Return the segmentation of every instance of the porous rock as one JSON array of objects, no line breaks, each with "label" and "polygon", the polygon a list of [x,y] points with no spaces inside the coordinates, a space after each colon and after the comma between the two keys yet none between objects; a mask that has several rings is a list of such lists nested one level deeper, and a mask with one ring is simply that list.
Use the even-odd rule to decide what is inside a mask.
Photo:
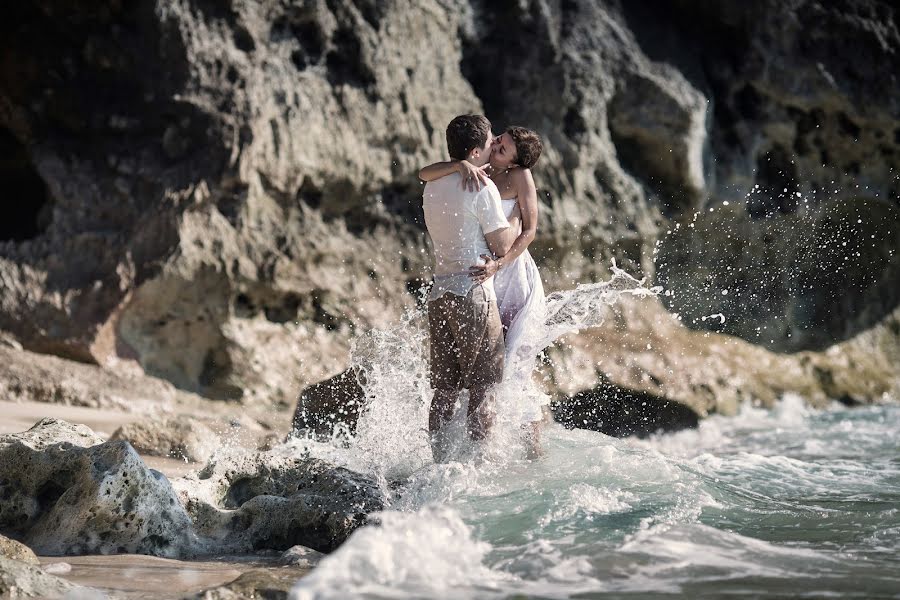
[{"label": "porous rock", "polygon": [[272,453],[251,453],[213,460],[202,471],[170,482],[160,473],[147,467],[129,443],[123,440],[103,442],[87,428],[47,418],[25,433],[0,436],[0,532],[21,539],[43,555],[68,555],[94,553],[141,553],[167,557],[188,556],[206,552],[235,553],[266,549],[283,550],[299,544],[323,551],[333,550],[366,521],[366,514],[383,508],[385,498],[375,482],[362,475],[303,456],[295,457]]},{"label": "porous rock", "polygon": [[75,426],[56,419],[44,419],[25,433],[0,436],[0,495],[5,499],[0,508],[0,531],[18,537],[41,554],[56,555],[99,553],[143,553],[172,557],[193,545],[191,523],[165,476],[146,466],[131,446],[125,441],[104,442],[84,426]]},{"label": "porous rock", "polygon": [[616,437],[638,436],[643,437],[656,433],[664,433],[697,427],[699,420],[698,414],[683,404],[644,392],[626,389],[607,383],[602,383],[594,388],[555,402],[551,406],[554,419],[568,428],[588,429]]},{"label": "porous rock", "polygon": [[310,548],[298,545],[290,548],[283,553],[278,560],[279,564],[286,565],[291,565],[303,567],[313,567],[324,558],[324,554]]},{"label": "porous rock", "polygon": [[17,541],[4,536],[0,534],[0,556],[10,559],[34,565],[39,565],[40,563],[33,551],[27,546]]},{"label": "porous rock", "polygon": [[297,434],[313,433],[318,435],[329,436],[342,429],[351,433],[355,430],[360,411],[366,403],[365,393],[359,382],[357,369],[352,367],[328,379],[306,387],[300,394],[292,421],[292,433]]},{"label": "porous rock", "polygon": [[217,546],[236,552],[264,549],[285,549],[298,544],[323,552],[332,551],[356,529],[364,524],[369,513],[383,509],[385,496],[374,481],[357,473],[311,458],[285,455],[277,451],[216,456],[202,471],[173,481],[199,535],[216,539]]}]

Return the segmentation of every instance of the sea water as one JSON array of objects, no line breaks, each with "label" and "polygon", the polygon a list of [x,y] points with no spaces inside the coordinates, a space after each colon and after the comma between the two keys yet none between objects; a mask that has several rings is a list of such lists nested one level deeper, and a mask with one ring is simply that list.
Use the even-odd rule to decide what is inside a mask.
[{"label": "sea water", "polygon": [[[328,443],[302,441],[305,450],[381,479],[390,505],[294,587],[292,598],[487,598],[822,597],[900,598],[900,406],[894,403],[852,409],[837,405],[819,412],[806,408],[802,398],[787,396],[771,411],[746,405],[736,417],[710,416],[697,429],[645,439],[618,439],[585,430],[567,430],[553,423],[544,427],[544,457],[529,461],[522,450],[517,424],[499,421],[492,442],[479,448],[466,444],[460,418],[454,423],[460,441],[447,463],[433,463],[425,431],[430,394],[421,347],[426,333],[412,316],[390,331],[372,333],[354,351],[370,399],[355,436]],[[642,283],[615,275],[610,284],[582,291],[582,299],[568,304],[588,309],[558,313],[557,332],[596,322],[620,294],[648,294]]]}]

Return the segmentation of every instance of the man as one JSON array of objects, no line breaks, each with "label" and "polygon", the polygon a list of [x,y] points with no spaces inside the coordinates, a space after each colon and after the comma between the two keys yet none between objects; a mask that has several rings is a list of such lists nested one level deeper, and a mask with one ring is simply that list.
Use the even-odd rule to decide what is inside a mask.
[{"label": "man", "polygon": [[[469,435],[474,440],[482,440],[488,435],[493,421],[493,412],[490,406],[489,388],[500,381],[503,371],[504,348],[502,327],[491,277],[479,284],[470,275],[470,267],[505,253],[507,243],[505,232],[509,225],[502,209],[499,191],[490,180],[479,191],[468,190],[457,172],[425,184],[423,202],[426,225],[434,247],[435,259],[434,282],[428,301],[429,330],[431,345],[431,385],[434,390],[429,416],[429,429],[435,461],[443,460],[447,443],[444,427],[451,418],[461,389],[469,389],[467,421]],[[492,139],[490,122],[482,115],[461,115],[452,120],[446,131],[448,150],[452,158],[480,166],[488,163]]]}]

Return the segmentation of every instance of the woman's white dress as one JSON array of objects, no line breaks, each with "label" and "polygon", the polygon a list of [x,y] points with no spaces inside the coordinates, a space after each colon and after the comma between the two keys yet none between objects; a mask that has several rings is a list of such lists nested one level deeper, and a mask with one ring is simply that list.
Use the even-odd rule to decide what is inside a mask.
[{"label": "woman's white dress", "polygon": [[[532,380],[532,375],[536,356],[544,347],[536,347],[537,340],[541,338],[546,314],[546,302],[539,272],[533,259],[527,250],[495,274],[493,283],[501,319],[506,331],[505,341],[506,349],[503,381],[497,412],[510,420],[525,423],[542,420],[542,406],[547,403],[548,397],[537,389]],[[503,199],[501,204],[508,219],[517,204],[517,199]]]}]

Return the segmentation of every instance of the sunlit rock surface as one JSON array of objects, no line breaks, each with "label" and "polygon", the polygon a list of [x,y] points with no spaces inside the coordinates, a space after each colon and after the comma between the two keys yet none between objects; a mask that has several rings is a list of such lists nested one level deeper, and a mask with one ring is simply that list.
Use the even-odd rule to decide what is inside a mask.
[{"label": "sunlit rock surface", "polygon": [[17,541],[4,536],[0,535],[0,556],[9,559],[33,565],[38,565],[39,561],[33,551],[25,545]]},{"label": "sunlit rock surface", "polygon": [[[724,332],[778,351],[823,350],[879,323],[899,302],[896,205],[900,194],[900,112],[896,95],[900,50],[895,7],[887,2],[710,3],[687,0],[633,3],[453,1],[321,2],[314,3],[162,1],[140,7],[69,5],[39,0],[12,7],[2,44],[9,59],[0,72],[0,142],[4,180],[14,182],[17,202],[0,228],[0,326],[27,349],[118,368],[126,363],[207,397],[290,405],[303,386],[342,371],[354,333],[394,322],[430,273],[415,172],[422,164],[444,157],[443,127],[455,113],[485,111],[499,127],[513,122],[537,128],[547,144],[535,174],[540,190],[540,228],[533,250],[549,291],[605,276],[608,257],[673,289],[665,304],[689,327]],[[690,373],[697,385],[714,387],[715,372]],[[557,370],[579,359],[561,345]],[[725,338],[694,339],[712,354]],[[703,316],[726,315],[723,327]]]},{"label": "sunlit rock surface", "polygon": [[175,458],[193,462],[204,462],[210,458],[219,445],[219,436],[202,420],[185,415],[179,415],[174,417],[144,420],[122,426],[112,434],[111,440],[127,440],[139,454]]}]

